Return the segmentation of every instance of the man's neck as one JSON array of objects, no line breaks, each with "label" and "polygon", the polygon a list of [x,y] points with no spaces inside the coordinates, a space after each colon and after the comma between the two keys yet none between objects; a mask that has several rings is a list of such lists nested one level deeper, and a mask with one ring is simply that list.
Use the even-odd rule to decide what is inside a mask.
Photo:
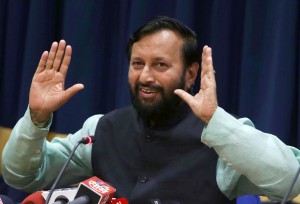
[{"label": "man's neck", "polygon": [[140,115],[145,125],[150,128],[166,128],[170,126],[171,126],[181,120],[181,119],[185,114],[188,107],[186,103],[182,101],[181,101],[177,106],[167,111],[163,111],[157,112],[154,114],[148,115],[146,116]]}]

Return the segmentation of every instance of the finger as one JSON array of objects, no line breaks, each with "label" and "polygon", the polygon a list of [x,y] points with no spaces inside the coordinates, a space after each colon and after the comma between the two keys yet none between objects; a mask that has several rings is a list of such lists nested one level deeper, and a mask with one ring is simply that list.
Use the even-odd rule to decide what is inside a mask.
[{"label": "finger", "polygon": [[45,69],[51,69],[52,67],[54,58],[57,50],[58,44],[57,42],[53,42],[51,46],[51,48],[46,62]]},{"label": "finger", "polygon": [[205,89],[210,88],[215,89],[216,87],[216,83],[215,79],[213,75],[215,74],[212,73],[210,73],[206,75],[201,79],[201,86],[200,90],[207,90]]},{"label": "finger", "polygon": [[206,56],[205,50],[206,50],[208,46],[206,44],[203,48],[202,52],[201,63],[201,77],[200,75],[201,79],[203,77],[203,73],[206,73],[203,71],[204,67],[204,60]]},{"label": "finger", "polygon": [[214,70],[212,65],[209,66],[211,66],[209,71],[207,73],[208,78],[210,82],[216,84],[215,74],[216,74],[215,70]]},{"label": "finger", "polygon": [[209,69],[208,68],[210,67],[208,67],[212,62],[212,49],[210,47],[206,46],[204,46],[203,51],[202,61],[201,66],[201,79],[204,76]]},{"label": "finger", "polygon": [[69,45],[68,45],[65,50],[65,52],[63,60],[61,66],[60,64],[60,69],[59,71],[64,75],[66,75],[70,64],[72,52],[72,47]]},{"label": "finger", "polygon": [[208,88],[213,86],[213,82],[212,84],[207,74],[201,79],[201,86],[200,90],[206,90]]},{"label": "finger", "polygon": [[211,53],[211,50],[209,54],[209,55],[206,59],[206,75],[207,75],[209,80],[214,83],[216,83],[215,78],[215,73],[216,73],[213,66],[213,61]]},{"label": "finger", "polygon": [[60,69],[61,64],[64,57],[65,50],[66,46],[66,42],[63,40],[62,39],[59,43],[57,51],[55,57],[53,64],[53,69],[57,71]]},{"label": "finger", "polygon": [[206,51],[208,47],[206,44],[203,48],[202,53],[202,62],[203,60],[206,56],[207,55]]},{"label": "finger", "polygon": [[205,57],[203,61],[202,69],[201,74],[200,85],[201,89],[205,88],[203,89],[207,88],[202,85],[204,85],[203,81],[204,83],[204,79],[211,70],[213,70],[212,63],[212,58],[210,57]]},{"label": "finger", "polygon": [[44,51],[42,55],[41,56],[38,66],[36,70],[36,73],[38,73],[42,72],[45,68],[46,63],[48,56],[48,51]]}]

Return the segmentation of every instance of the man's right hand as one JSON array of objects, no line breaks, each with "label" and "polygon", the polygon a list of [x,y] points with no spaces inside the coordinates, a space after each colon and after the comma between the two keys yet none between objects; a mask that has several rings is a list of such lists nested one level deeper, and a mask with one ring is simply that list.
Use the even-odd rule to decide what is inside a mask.
[{"label": "man's right hand", "polygon": [[50,117],[51,113],[55,111],[68,101],[71,97],[84,88],[83,84],[76,84],[69,88],[65,90],[65,80],[71,59],[72,49],[70,45],[66,45],[66,41],[62,40],[58,43],[53,41],[49,54],[46,50],[42,55],[35,73],[32,80],[29,97],[29,105],[31,116],[32,121],[39,123],[45,122]]}]

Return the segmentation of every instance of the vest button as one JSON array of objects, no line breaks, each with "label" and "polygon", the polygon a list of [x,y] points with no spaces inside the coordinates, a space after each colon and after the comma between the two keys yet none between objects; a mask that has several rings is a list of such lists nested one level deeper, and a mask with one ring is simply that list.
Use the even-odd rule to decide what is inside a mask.
[{"label": "vest button", "polygon": [[147,180],[148,180],[146,176],[142,176],[144,177],[141,177],[140,182],[143,183],[147,182]]},{"label": "vest button", "polygon": [[146,138],[146,142],[151,142],[152,141],[152,137],[149,135],[147,135]]}]

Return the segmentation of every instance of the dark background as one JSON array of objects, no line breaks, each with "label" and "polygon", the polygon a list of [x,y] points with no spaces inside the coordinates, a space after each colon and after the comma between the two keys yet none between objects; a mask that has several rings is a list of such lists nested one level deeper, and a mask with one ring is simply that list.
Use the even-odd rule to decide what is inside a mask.
[{"label": "dark background", "polygon": [[72,133],[81,128],[84,121],[90,116],[97,113],[106,113],[116,108],[130,104],[127,83],[128,62],[126,58],[125,46],[128,38],[132,32],[147,21],[159,15],[165,15],[179,19],[197,32],[200,38],[201,47],[206,44],[212,47],[217,80],[217,86],[219,105],[227,111],[241,117],[247,117],[252,120],[258,129],[276,135],[287,144],[300,148],[299,117],[299,62],[300,58],[299,51],[300,28],[299,1],[295,0],[84,0],[0,0],[0,126],[12,128],[27,108],[30,83],[43,50],[49,50],[52,42],[64,39],[73,47],[73,54],[66,85],[67,88],[76,83],[83,83],[86,87],[55,113],[52,130],[61,133]]}]

